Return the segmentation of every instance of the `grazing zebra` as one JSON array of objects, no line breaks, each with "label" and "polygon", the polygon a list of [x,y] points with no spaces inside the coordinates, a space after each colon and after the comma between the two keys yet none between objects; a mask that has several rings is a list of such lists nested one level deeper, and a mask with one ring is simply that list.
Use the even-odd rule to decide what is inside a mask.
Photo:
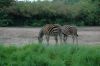
[{"label": "grazing zebra", "polygon": [[75,38],[78,45],[78,40],[77,36],[78,38],[77,29],[75,26],[65,25],[63,26],[62,26],[61,30],[62,28],[63,38],[64,43],[66,43],[67,39],[68,36],[71,35],[73,40],[73,44],[74,42]]},{"label": "grazing zebra", "polygon": [[60,38],[60,42],[62,39],[62,37],[61,34],[62,36],[61,31],[61,26],[58,24],[46,24],[40,31],[38,37],[39,44],[40,42],[41,44],[43,40],[43,36],[47,37],[46,38],[47,44],[49,44],[49,42],[50,36],[54,36],[56,43],[57,45],[58,41],[58,35]]}]

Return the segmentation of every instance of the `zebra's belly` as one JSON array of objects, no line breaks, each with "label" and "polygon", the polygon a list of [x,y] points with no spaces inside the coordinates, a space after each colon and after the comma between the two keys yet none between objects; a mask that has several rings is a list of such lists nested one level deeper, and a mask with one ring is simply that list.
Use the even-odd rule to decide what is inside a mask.
[{"label": "zebra's belly", "polygon": [[46,34],[44,35],[53,36],[58,36],[58,34]]}]

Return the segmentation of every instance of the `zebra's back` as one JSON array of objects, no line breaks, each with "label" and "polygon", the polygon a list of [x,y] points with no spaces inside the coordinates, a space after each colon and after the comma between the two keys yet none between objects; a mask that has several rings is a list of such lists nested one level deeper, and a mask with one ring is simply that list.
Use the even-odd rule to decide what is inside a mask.
[{"label": "zebra's back", "polygon": [[62,33],[65,35],[72,35],[72,34],[76,35],[77,33],[77,28],[75,26],[65,25],[63,26],[62,27]]},{"label": "zebra's back", "polygon": [[48,24],[43,27],[43,31],[45,35],[51,35],[52,36],[60,34],[58,33],[61,32],[60,27],[60,25],[56,24],[55,24]]}]

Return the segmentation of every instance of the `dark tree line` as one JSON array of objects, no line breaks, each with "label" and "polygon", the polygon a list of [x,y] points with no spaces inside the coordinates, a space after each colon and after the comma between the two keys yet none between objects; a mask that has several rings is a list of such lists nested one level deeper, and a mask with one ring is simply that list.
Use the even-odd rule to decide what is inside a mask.
[{"label": "dark tree line", "polygon": [[0,26],[41,26],[47,23],[58,23],[63,25],[64,24],[73,24],[81,26],[99,26],[100,24],[100,1],[98,0],[53,0],[52,2],[46,1],[30,2],[26,1],[28,2],[16,2],[13,0],[0,0]]}]

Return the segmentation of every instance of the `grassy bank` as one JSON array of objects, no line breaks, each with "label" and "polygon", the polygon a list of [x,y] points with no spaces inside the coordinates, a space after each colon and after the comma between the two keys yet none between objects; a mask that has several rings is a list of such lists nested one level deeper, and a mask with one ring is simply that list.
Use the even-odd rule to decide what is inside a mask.
[{"label": "grassy bank", "polygon": [[22,47],[8,46],[10,47],[1,46],[0,44],[0,66],[100,66],[100,46],[80,46],[82,45],[76,47],[75,45],[67,45],[47,46],[39,44],[33,44],[31,45],[27,45]]}]

